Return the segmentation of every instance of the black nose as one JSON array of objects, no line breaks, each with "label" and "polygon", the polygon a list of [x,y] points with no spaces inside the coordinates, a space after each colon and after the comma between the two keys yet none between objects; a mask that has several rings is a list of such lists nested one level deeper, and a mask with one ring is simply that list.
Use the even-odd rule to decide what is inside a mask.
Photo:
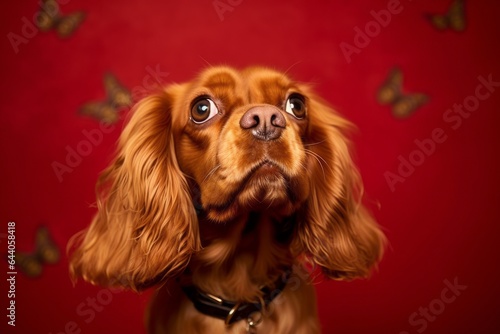
[{"label": "black nose", "polygon": [[257,106],[249,109],[242,117],[240,121],[240,125],[242,129],[249,130],[253,135],[255,137],[260,140],[268,141],[276,139],[280,137],[283,129],[286,127],[286,119],[280,110],[273,106],[269,105]]}]

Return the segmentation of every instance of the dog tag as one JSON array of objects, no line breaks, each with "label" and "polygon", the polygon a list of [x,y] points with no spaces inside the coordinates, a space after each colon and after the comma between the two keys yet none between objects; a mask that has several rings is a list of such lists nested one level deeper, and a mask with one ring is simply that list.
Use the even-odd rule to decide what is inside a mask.
[{"label": "dog tag", "polygon": [[247,325],[246,329],[248,334],[253,333],[253,334],[257,333],[257,328],[256,328],[262,321],[262,313],[258,312],[253,312],[255,313],[250,314],[248,318],[247,319]]}]

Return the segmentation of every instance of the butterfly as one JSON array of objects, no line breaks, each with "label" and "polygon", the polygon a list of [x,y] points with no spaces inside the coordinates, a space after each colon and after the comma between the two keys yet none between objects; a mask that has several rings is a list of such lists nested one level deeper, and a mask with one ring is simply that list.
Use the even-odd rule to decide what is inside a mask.
[{"label": "butterfly", "polygon": [[404,118],[408,117],[417,109],[427,103],[428,98],[425,94],[417,93],[407,94],[402,92],[403,74],[399,68],[393,68],[377,92],[377,99],[380,104],[385,105],[392,105],[392,114],[398,118]]},{"label": "butterfly", "polygon": [[60,258],[60,252],[57,246],[52,239],[47,228],[42,226],[37,229],[36,234],[36,248],[34,252],[30,253],[20,252],[16,252],[15,257],[15,264],[21,271],[29,277],[37,277],[41,275],[43,264],[54,264],[58,262]]},{"label": "butterfly", "polygon": [[58,3],[54,0],[43,0],[41,3],[41,10],[37,13],[36,22],[41,31],[48,31],[55,28],[60,37],[68,37],[72,35],[76,29],[80,26],[84,19],[86,14],[82,11],[78,11],[70,14],[64,15],[60,12]]},{"label": "butterfly", "polygon": [[434,14],[427,14],[426,17],[436,29],[440,30],[444,30],[449,28],[458,32],[464,31],[466,26],[465,13],[465,0],[454,0],[448,10],[444,15]]},{"label": "butterfly", "polygon": [[130,91],[120,84],[116,77],[110,73],[106,73],[103,78],[105,90],[107,95],[106,100],[89,102],[83,105],[80,110],[80,113],[97,119],[109,124],[114,123],[119,120],[119,111],[123,108],[129,107],[132,103],[132,97]]}]

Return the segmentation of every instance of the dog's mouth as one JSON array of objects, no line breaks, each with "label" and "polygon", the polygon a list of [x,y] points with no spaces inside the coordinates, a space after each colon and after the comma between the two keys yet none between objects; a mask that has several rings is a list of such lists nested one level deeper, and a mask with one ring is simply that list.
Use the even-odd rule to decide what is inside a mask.
[{"label": "dog's mouth", "polygon": [[247,188],[251,188],[257,186],[262,186],[269,185],[275,182],[280,181],[288,182],[290,178],[283,167],[277,162],[269,158],[265,158],[260,162],[254,165],[246,174],[241,181],[237,191],[238,194],[243,191]]},{"label": "dog's mouth", "polygon": [[268,159],[264,159],[264,160],[251,169],[248,173],[246,177],[246,182],[242,182],[244,183],[248,183],[252,178],[259,177],[263,177],[277,175],[285,175],[285,174],[282,168],[276,163]]},{"label": "dog's mouth", "polygon": [[234,201],[246,192],[253,191],[253,194],[256,199],[264,197],[278,186],[278,182],[284,188],[289,181],[289,179],[283,169],[275,162],[266,158],[251,168],[241,181],[239,187],[231,194],[230,198]]},{"label": "dog's mouth", "polygon": [[296,197],[292,188],[293,182],[280,164],[268,158],[267,157],[249,169],[245,176],[240,180],[239,184],[235,189],[224,197],[228,200],[222,204],[208,204],[205,208],[223,216],[233,211],[235,212],[241,209],[252,211],[259,211],[268,210],[293,203]]}]

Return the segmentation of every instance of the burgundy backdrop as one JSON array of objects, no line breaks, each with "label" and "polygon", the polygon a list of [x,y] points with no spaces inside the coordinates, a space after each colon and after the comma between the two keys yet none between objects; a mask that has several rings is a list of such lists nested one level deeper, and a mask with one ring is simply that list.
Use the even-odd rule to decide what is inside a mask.
[{"label": "burgundy backdrop", "polygon": [[[111,291],[80,282],[74,288],[69,280],[65,247],[70,236],[87,226],[93,214],[94,186],[98,173],[109,163],[127,111],[120,112],[120,121],[104,131],[97,120],[77,114],[83,103],[106,98],[101,76],[110,71],[137,96],[169,82],[188,80],[209,64],[225,64],[241,67],[258,63],[287,71],[297,80],[315,83],[318,92],[360,128],[354,136],[356,155],[372,209],[391,242],[379,269],[370,279],[351,282],[322,281],[317,284],[319,311],[324,333],[500,333],[499,250],[499,155],[500,93],[499,4],[493,1],[469,1],[465,3],[466,30],[461,32],[450,28],[439,32],[425,17],[425,13],[446,13],[452,1],[379,0],[375,1],[266,1],[262,0],[178,1],[59,1],[62,14],[85,10],[86,19],[70,38],[60,39],[55,31],[44,32],[28,27],[40,5],[34,0],[4,3],[1,26],[1,113],[0,130],[1,174],[0,254],[7,255],[7,223],[16,222],[16,251],[34,251],[37,226],[46,225],[63,255],[56,265],[45,264],[40,278],[29,278],[19,270],[16,279],[16,327],[8,326],[7,263],[1,264],[1,332],[16,333],[143,333],[143,314],[151,290],[139,295],[128,292]],[[404,76],[403,91],[425,93],[429,102],[405,119],[394,118],[389,107],[377,104],[376,92],[393,66],[399,66]],[[66,165],[68,150],[84,149],[88,131],[99,130],[102,136],[73,167],[58,176],[53,167],[55,161]],[[367,28],[369,35],[355,37]]]}]

